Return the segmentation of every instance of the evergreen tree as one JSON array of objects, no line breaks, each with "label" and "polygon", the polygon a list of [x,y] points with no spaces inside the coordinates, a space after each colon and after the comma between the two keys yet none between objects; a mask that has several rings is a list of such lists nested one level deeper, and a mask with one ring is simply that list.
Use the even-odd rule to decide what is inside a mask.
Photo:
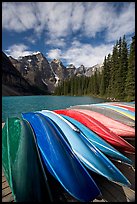
[{"label": "evergreen tree", "polygon": [[126,40],[124,35],[122,43],[121,58],[121,66],[122,64],[121,68],[122,80],[122,85],[121,83],[122,91],[121,89],[122,93],[121,93],[122,95],[121,96],[124,100],[125,94],[125,84],[127,75],[128,65],[128,50]]},{"label": "evergreen tree", "polygon": [[119,66],[118,61],[118,40],[116,44],[113,48],[113,50],[111,60],[110,76],[108,90],[110,98],[111,97],[116,97],[116,84],[117,86],[116,76],[117,70]]},{"label": "evergreen tree", "polygon": [[131,43],[129,56],[128,63],[128,67],[127,76],[125,84],[125,87],[126,99],[130,101],[131,100],[135,100],[135,35],[132,39],[132,43]]},{"label": "evergreen tree", "polygon": [[106,76],[107,78],[106,74],[107,64],[106,55],[105,57],[103,65],[103,68],[101,78],[101,83],[99,93],[100,91],[101,96],[105,96],[104,95],[106,91]]},{"label": "evergreen tree", "polygon": [[129,99],[133,99],[135,96],[134,91],[135,93],[135,36],[132,40],[132,43],[130,47],[129,55],[129,59],[128,56],[128,50],[126,40],[124,35],[122,40],[121,37],[116,43],[113,48],[112,55],[108,54],[107,58],[105,55],[102,71],[100,74],[96,69],[95,74],[90,77],[80,76],[82,77],[76,76],[75,76],[66,80],[59,84],[55,91],[56,94],[65,95],[83,95],[87,94],[92,95],[97,95],[116,98],[117,99],[124,99],[125,97]]},{"label": "evergreen tree", "polygon": [[125,36],[124,35],[123,40],[119,39],[118,50],[118,61],[119,65],[116,72],[116,95],[117,93],[116,97],[120,99],[124,99],[125,91],[124,93],[125,87],[125,81],[127,73],[127,66],[128,68],[127,59],[127,45],[125,40]]}]

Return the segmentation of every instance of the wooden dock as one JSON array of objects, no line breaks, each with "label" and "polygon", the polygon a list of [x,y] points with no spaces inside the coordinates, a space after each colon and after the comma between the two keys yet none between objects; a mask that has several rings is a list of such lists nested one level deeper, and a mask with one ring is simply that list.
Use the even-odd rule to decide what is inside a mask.
[{"label": "wooden dock", "polygon": [[11,190],[7,181],[4,175],[3,170],[2,172],[2,202],[14,202],[14,200]]},{"label": "wooden dock", "polygon": [[[130,188],[121,186],[108,180],[105,178],[96,174],[91,174],[96,182],[101,191],[102,195],[102,198],[96,199],[92,202],[135,202],[135,155],[127,154],[123,154],[133,161],[133,168],[127,165],[116,162],[113,161],[114,165],[125,175],[130,182],[131,183],[131,187]],[[2,202],[14,202],[14,199],[11,190],[5,177],[3,171],[2,172]],[[66,196],[69,203],[70,202],[77,202],[77,200],[76,200],[67,194]],[[131,145],[135,145],[135,141],[131,141]]]}]

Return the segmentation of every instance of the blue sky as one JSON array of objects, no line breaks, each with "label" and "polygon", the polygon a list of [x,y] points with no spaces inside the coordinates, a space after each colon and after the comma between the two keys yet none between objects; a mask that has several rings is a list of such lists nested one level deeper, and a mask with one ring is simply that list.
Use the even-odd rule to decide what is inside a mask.
[{"label": "blue sky", "polygon": [[77,67],[82,64],[88,67],[93,66],[96,64],[103,62],[105,56],[112,52],[112,49],[117,40],[125,34],[128,44],[131,44],[132,37],[135,33],[135,2],[2,2],[2,49],[8,56],[10,55],[16,59],[20,56],[30,55],[38,51],[43,53],[49,62],[55,58],[61,60],[65,66],[72,63]]}]

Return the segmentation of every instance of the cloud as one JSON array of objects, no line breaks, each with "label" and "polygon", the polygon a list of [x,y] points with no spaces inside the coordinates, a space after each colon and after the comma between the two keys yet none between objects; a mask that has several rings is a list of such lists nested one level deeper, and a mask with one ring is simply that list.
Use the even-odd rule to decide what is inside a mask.
[{"label": "cloud", "polygon": [[135,28],[135,2],[116,2],[118,3],[110,2],[26,2],[2,2],[2,25],[3,29],[10,30],[18,32],[23,32],[28,30],[33,29],[34,33],[38,35],[45,33],[48,35],[49,40],[55,37],[59,39],[65,37],[76,34],[81,32],[83,36],[87,36],[92,38],[96,37],[99,32],[106,31],[104,36],[106,41],[116,40],[120,37],[124,35],[133,33]]},{"label": "cloud", "polygon": [[52,39],[51,37],[48,41],[46,38],[45,43],[47,45],[51,45],[55,47],[65,47],[66,43],[64,38],[59,38],[59,39],[54,37]]},{"label": "cloud", "polygon": [[2,26],[4,29],[11,30],[18,32],[26,31],[26,30],[30,29],[34,29],[37,24],[38,24],[37,19],[33,10],[33,4],[32,4],[28,2],[27,4],[23,2],[16,2],[18,3],[12,2],[3,2],[2,5]]},{"label": "cloud", "polygon": [[95,3],[89,4],[89,5],[86,10],[84,18],[83,31],[86,36],[95,37],[97,33],[103,31],[106,27],[107,29],[108,22],[111,15],[110,16],[111,10],[111,6],[108,11],[108,3],[100,2],[99,3]]},{"label": "cloud", "polygon": [[87,44],[83,44],[78,41],[73,41],[71,47],[70,47],[66,50],[61,51],[60,49],[51,49],[47,56],[51,59],[55,58],[59,58],[64,61],[66,66],[71,63],[78,67],[82,64],[88,67],[93,66],[96,64],[103,63],[105,55],[107,56],[108,54],[112,52],[113,44],[109,44],[107,45],[103,44],[98,46],[94,46]]},{"label": "cloud", "polygon": [[59,49],[52,49],[47,53],[47,57],[51,59],[60,59],[61,57],[61,50]]},{"label": "cloud", "polygon": [[11,46],[6,50],[5,49],[5,53],[9,56],[11,56],[16,59],[17,59],[21,56],[24,56],[31,55],[35,52],[34,51],[30,51],[28,50],[28,46],[27,46],[23,44],[15,44]]},{"label": "cloud", "polygon": [[30,37],[25,37],[24,39],[33,44],[36,44],[37,39],[36,39],[32,36],[28,36]]},{"label": "cloud", "polygon": [[[114,42],[124,35],[129,36],[135,32],[135,2],[26,2],[2,2],[2,26],[3,30],[14,31],[18,33],[24,32],[31,30],[31,36],[24,38],[25,39],[33,44],[37,45],[36,44],[38,37],[42,39],[47,48],[51,47],[53,48],[47,51],[47,57],[50,59],[59,58],[67,64],[73,63],[77,67],[83,64],[88,67],[94,65],[98,63],[102,63],[106,54],[106,56],[111,53],[114,45]],[[15,44],[8,48],[6,51],[7,54],[12,56],[16,58],[34,53],[24,44]],[[98,41],[98,46],[94,46],[90,43],[90,39],[96,39],[99,34],[104,42],[100,45]],[[82,42],[85,40],[86,43],[86,37],[88,37],[89,44]]]},{"label": "cloud", "polygon": [[112,22],[108,24],[108,31],[106,37],[107,41],[110,41],[118,39],[124,35],[126,34],[127,35],[131,34],[135,32],[135,5],[133,2],[131,3],[124,4],[124,5],[121,10],[120,14],[113,14],[114,18],[114,19],[110,21]]},{"label": "cloud", "polygon": [[125,3],[118,2],[114,4],[115,3],[101,2],[91,3],[87,8],[84,18],[83,30],[85,35],[91,37],[96,37],[97,33],[104,31],[105,31],[105,40],[108,42],[113,41],[118,39],[124,35],[132,34],[135,30],[135,3],[133,2],[123,2]]},{"label": "cloud", "polygon": [[84,19],[85,12],[85,8],[82,2],[74,2],[72,6],[71,21],[71,27],[73,32],[75,32],[81,29],[82,27],[82,26]]}]

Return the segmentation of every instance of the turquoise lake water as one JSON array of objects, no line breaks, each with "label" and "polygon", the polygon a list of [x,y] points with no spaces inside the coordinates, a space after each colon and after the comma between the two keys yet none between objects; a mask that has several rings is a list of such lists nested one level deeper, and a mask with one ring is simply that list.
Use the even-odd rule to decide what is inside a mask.
[{"label": "turquoise lake water", "polygon": [[21,116],[21,113],[29,112],[34,111],[39,111],[43,109],[53,110],[58,109],[62,109],[67,108],[74,105],[99,103],[107,100],[92,97],[82,96],[53,96],[49,95],[47,96],[6,96],[2,97],[2,121],[5,121],[7,117],[12,117],[16,116],[17,117]]}]

